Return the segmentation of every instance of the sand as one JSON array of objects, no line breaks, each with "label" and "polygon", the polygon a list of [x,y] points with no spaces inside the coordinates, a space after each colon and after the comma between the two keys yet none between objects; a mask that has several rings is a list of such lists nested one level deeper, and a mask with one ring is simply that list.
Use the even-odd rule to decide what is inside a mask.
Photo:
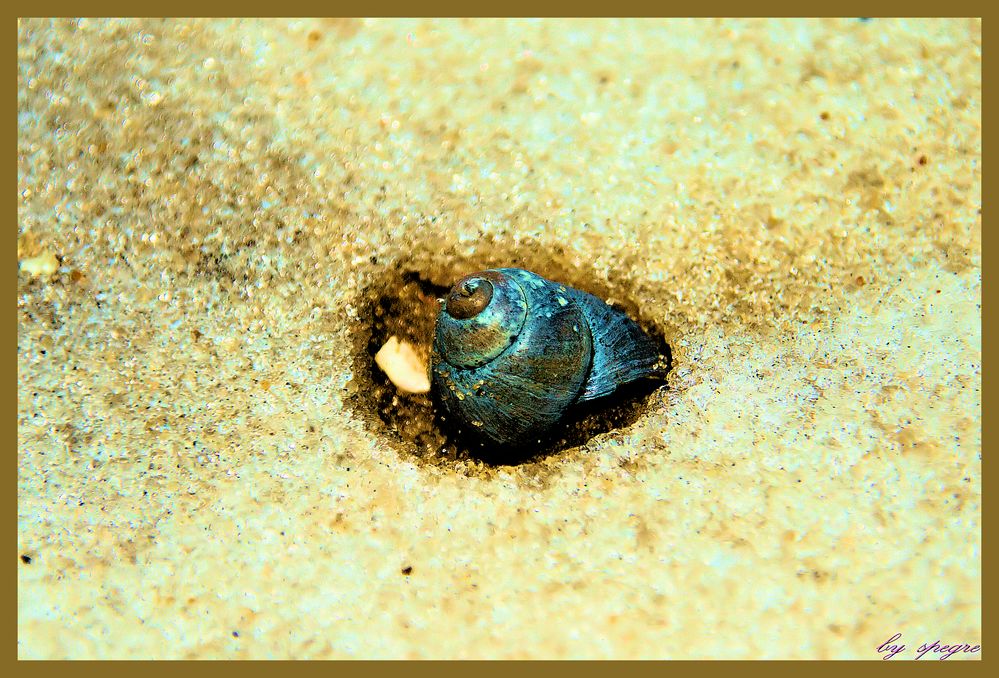
[{"label": "sand", "polygon": [[[792,21],[75,21],[20,20],[18,30],[18,653],[21,658],[879,658],[878,647],[898,632],[910,660],[921,643],[981,643],[981,20]],[[426,351],[435,293],[472,270],[518,265],[614,301],[670,343],[675,363],[665,387],[619,407],[612,424],[517,464],[486,464],[450,442],[433,421],[428,397],[396,394],[372,361],[378,343],[389,330]]]}]

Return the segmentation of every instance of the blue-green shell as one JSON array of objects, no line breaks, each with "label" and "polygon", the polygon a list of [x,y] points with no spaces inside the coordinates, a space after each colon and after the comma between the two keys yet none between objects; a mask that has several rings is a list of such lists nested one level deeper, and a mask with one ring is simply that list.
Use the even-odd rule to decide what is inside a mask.
[{"label": "blue-green shell", "polygon": [[[467,432],[481,434],[484,441],[502,445],[538,440],[576,404],[610,394],[620,385],[649,376],[662,376],[664,364],[657,345],[635,322],[596,297],[522,269],[502,267],[470,275],[457,282],[438,316],[431,358],[431,380],[447,416]],[[454,317],[447,308],[450,301],[456,308],[455,291],[464,285],[466,290],[485,285],[493,295],[473,317]]]}]

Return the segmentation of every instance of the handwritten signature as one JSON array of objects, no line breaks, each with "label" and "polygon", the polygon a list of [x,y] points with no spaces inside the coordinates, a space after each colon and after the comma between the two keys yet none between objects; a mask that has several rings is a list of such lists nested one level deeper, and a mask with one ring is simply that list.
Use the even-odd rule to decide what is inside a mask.
[{"label": "handwritten signature", "polygon": [[[929,653],[931,658],[942,660],[947,659],[958,653],[978,653],[981,649],[980,645],[971,645],[964,643],[958,643],[947,645],[938,640],[931,643],[924,643],[918,647],[915,659],[920,660]],[[893,658],[906,650],[906,644],[899,642],[903,634],[899,632],[894,635],[877,648],[877,653],[886,655],[881,659],[886,660]]]}]

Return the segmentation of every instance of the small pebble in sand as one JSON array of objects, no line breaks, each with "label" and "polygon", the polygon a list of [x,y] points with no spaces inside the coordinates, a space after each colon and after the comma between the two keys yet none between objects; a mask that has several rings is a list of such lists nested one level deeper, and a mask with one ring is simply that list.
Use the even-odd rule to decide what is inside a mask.
[{"label": "small pebble in sand", "polygon": [[58,270],[59,263],[57,257],[50,252],[45,252],[37,256],[20,260],[20,268],[34,277],[47,276],[53,274]]},{"label": "small pebble in sand", "polygon": [[430,391],[430,384],[426,366],[421,362],[412,345],[405,341],[401,341],[395,336],[391,336],[375,355],[375,362],[386,374],[395,386],[401,390],[412,393],[425,393]]}]

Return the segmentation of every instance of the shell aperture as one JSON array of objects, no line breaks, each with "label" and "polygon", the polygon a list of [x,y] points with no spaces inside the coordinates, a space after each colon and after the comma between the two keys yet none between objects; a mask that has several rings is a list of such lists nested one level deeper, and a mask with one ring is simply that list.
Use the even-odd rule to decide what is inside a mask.
[{"label": "shell aperture", "polygon": [[443,407],[443,414],[465,433],[481,439],[484,445],[508,445],[538,441],[578,403],[609,395],[619,386],[646,377],[663,377],[668,369],[668,357],[660,354],[657,344],[634,321],[596,297],[522,269],[506,268],[483,271],[460,279],[450,291],[438,316],[431,357],[431,377],[434,394]]}]

